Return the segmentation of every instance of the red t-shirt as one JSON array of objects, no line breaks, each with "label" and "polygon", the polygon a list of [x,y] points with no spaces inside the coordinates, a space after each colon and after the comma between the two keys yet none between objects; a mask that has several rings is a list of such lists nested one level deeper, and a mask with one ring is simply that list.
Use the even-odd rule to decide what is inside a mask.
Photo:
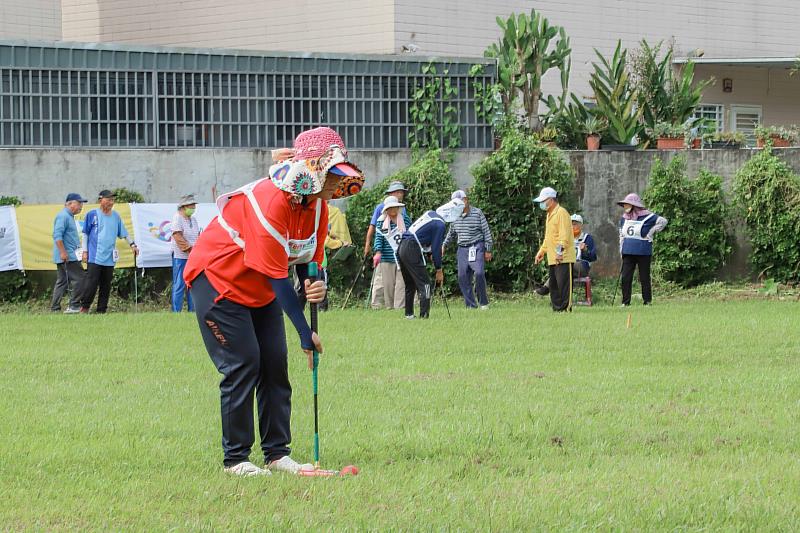
[{"label": "red t-shirt", "polygon": [[[288,278],[288,256],[284,247],[262,225],[245,194],[239,194],[230,199],[224,209],[224,217],[229,226],[239,232],[240,237],[245,241],[245,249],[240,248],[215,218],[200,235],[189,256],[184,272],[184,279],[189,287],[194,279],[204,271],[212,286],[224,298],[248,307],[262,307],[272,302],[275,296],[267,277],[277,279]],[[264,180],[255,187],[253,193],[267,221],[282,235],[288,235],[288,239],[308,239],[314,231],[316,201],[312,201],[306,206],[292,202],[290,194],[280,190],[269,180]],[[328,205],[323,200],[317,236],[317,245],[313,261],[321,266],[324,256],[324,244],[328,231]]]}]

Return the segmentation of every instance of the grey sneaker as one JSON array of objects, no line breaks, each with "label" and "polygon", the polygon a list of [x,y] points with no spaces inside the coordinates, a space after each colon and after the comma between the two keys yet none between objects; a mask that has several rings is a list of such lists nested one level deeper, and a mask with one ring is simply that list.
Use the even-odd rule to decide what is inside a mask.
[{"label": "grey sneaker", "polygon": [[249,477],[263,475],[271,475],[270,471],[260,468],[249,461],[245,461],[230,467],[225,467],[223,472],[238,476]]},{"label": "grey sneaker", "polygon": [[81,312],[80,308],[75,308],[69,307],[64,310],[64,314],[78,314]]},{"label": "grey sneaker", "polygon": [[486,305],[482,305],[480,306],[480,310],[485,311],[489,310],[489,306],[488,304]]},{"label": "grey sneaker", "polygon": [[270,462],[267,466],[269,470],[285,472],[296,474],[301,470],[313,470],[314,468],[312,464],[300,464],[295,461],[289,456],[285,456],[277,460]]},{"label": "grey sneaker", "polygon": [[405,319],[410,320],[412,320],[416,318],[414,315],[405,315]]}]

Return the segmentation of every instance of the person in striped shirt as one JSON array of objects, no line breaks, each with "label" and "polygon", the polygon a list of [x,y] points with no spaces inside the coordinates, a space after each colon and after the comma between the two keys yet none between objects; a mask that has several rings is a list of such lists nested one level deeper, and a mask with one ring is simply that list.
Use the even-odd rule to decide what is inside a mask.
[{"label": "person in striped shirt", "polygon": [[173,279],[171,305],[173,312],[182,312],[185,292],[188,311],[194,313],[194,307],[190,291],[186,290],[186,284],[182,277],[190,253],[200,234],[199,224],[194,214],[196,210],[196,202],[192,194],[182,197],[171,223],[172,234],[170,239],[172,251],[172,269]]},{"label": "person in striped shirt", "polygon": [[[452,223],[444,242],[443,249],[451,242],[455,240],[457,245],[458,282],[467,308],[477,308],[479,304],[482,310],[487,310],[489,305],[486,287],[485,268],[485,263],[492,260],[492,250],[493,242],[490,228],[484,213],[478,208],[470,205],[467,194],[462,190],[457,190],[451,196],[452,200],[459,199],[463,201],[465,206],[462,215]],[[475,279],[475,288],[478,298],[477,303],[473,291],[473,274]]]},{"label": "person in striped shirt", "polygon": [[411,219],[403,209],[405,204],[401,202],[394,196],[387,196],[383,203],[382,213],[377,221],[373,251],[374,255],[373,262],[374,269],[379,267],[383,284],[383,300],[386,309],[404,309],[405,285],[395,255],[403,234],[412,223]]}]

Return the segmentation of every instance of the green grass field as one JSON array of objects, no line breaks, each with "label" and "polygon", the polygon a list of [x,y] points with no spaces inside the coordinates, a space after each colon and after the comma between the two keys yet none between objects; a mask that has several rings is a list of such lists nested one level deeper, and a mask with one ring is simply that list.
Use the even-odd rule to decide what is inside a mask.
[{"label": "green grass field", "polygon": [[[800,303],[773,301],[661,301],[651,308],[582,308],[569,315],[551,313],[543,303],[495,303],[489,312],[466,312],[453,300],[451,321],[437,304],[430,321],[404,321],[396,312],[334,311],[320,316],[326,350],[321,367],[321,442],[323,467],[357,464],[363,472],[355,478],[313,479],[280,475],[243,480],[222,473],[217,375],[201,343],[194,316],[153,313],[84,316],[0,314],[2,414],[0,418],[0,530],[344,530],[578,530],[791,531],[800,529]],[[312,440],[311,379],[292,332],[289,361],[294,385],[293,457],[310,461]],[[625,328],[628,311],[632,313],[632,329]]]}]

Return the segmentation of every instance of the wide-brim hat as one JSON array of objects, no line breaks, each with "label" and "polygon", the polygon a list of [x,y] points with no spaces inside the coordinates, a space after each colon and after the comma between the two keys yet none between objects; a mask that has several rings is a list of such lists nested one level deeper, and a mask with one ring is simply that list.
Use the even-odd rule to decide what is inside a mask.
[{"label": "wide-brim hat", "polygon": [[381,214],[385,214],[388,209],[395,207],[403,207],[407,204],[399,201],[395,196],[388,196],[384,199]]},{"label": "wide-brim hat", "polygon": [[197,203],[195,199],[193,194],[189,194],[182,197],[178,205],[179,208],[184,207],[190,205],[194,205]]},{"label": "wide-brim hat", "polygon": [[344,198],[358,193],[363,186],[364,180],[363,172],[354,164],[348,161],[347,151],[342,138],[332,129],[325,126],[301,132],[294,141],[293,150],[276,151],[286,155],[292,155],[291,159],[280,161],[270,167],[269,174],[274,184],[280,189],[295,195],[304,196],[319,193],[323,188],[329,173],[340,177],[340,185],[332,198]]},{"label": "wide-brim hat", "polygon": [[622,206],[625,204],[628,204],[634,207],[642,209],[645,207],[641,199],[638,194],[634,193],[630,193],[621,201],[617,201],[617,205]]},{"label": "wide-brim hat", "polygon": [[465,209],[465,203],[460,199],[454,199],[440,206],[436,209],[436,213],[443,218],[446,223],[450,223],[453,222],[459,218]]},{"label": "wide-brim hat", "polygon": [[392,181],[385,192],[387,194],[399,191],[407,192],[406,186],[400,181]]}]

